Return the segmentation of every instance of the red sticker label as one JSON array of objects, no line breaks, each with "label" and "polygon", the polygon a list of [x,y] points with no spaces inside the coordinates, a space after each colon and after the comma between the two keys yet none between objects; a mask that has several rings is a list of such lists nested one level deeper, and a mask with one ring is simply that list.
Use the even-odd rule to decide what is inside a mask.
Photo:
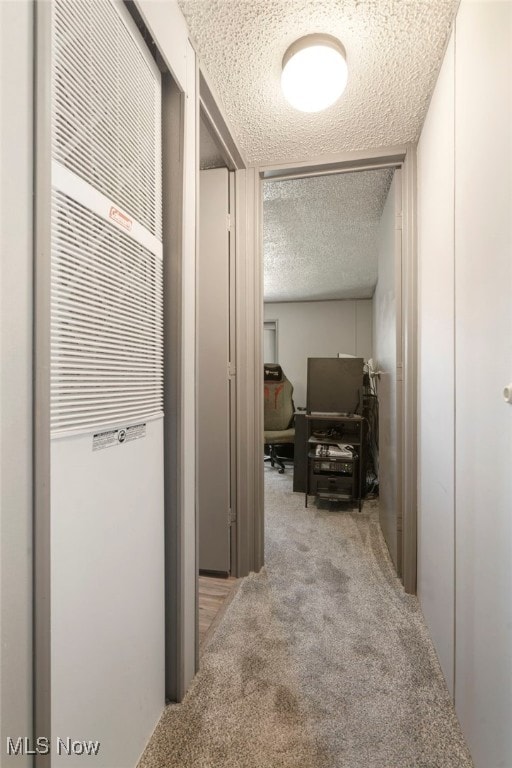
[{"label": "red sticker label", "polygon": [[113,206],[110,209],[109,217],[114,221],[127,230],[130,231],[132,228],[133,221],[127,216],[118,209]]}]

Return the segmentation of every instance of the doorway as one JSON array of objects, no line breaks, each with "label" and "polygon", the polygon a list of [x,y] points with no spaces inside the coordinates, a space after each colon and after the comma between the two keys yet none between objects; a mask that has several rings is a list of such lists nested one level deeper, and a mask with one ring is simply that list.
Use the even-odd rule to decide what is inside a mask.
[{"label": "doorway", "polygon": [[[294,387],[297,456],[285,453],[295,492],[318,489],[334,498],[343,497],[348,490],[366,496],[367,478],[376,489],[379,464],[378,441],[379,425],[382,445],[380,523],[396,569],[401,572],[401,528],[399,446],[400,418],[398,373],[401,368],[400,339],[401,223],[400,171],[389,168],[302,178],[263,181],[264,300],[264,363],[278,363]],[[343,466],[353,477],[338,476],[335,462],[329,465],[335,474],[328,477],[328,465],[321,476],[310,477],[311,464],[302,445],[309,421],[303,411],[319,408],[311,405],[310,388],[321,388],[323,403],[330,384],[325,378],[326,371],[350,366],[360,371],[340,406],[343,387],[335,381],[337,409],[362,416],[365,436],[352,463],[346,461]],[[271,325],[275,336],[276,321],[280,327],[280,358],[270,360],[267,339]],[[317,382],[310,380],[311,363],[321,364],[322,380]],[[353,364],[345,360],[328,361],[335,358],[356,358]],[[265,409],[265,417],[274,415],[270,406]],[[345,430],[352,425],[347,422],[337,426]]]},{"label": "doorway", "polygon": [[197,434],[198,614],[198,643],[199,655],[230,598],[236,585],[236,429],[236,380],[235,305],[234,170],[204,106],[201,111],[200,133],[199,208],[199,245],[197,257],[197,335],[196,339],[197,371]]},{"label": "doorway", "polygon": [[[403,248],[400,274],[393,277],[401,277],[396,286],[396,302],[392,305],[396,317],[394,346],[397,355],[394,364],[387,354],[383,358],[390,366],[391,376],[388,371],[381,373],[381,393],[389,402],[394,401],[394,409],[384,428],[384,438],[389,449],[381,459],[391,465],[392,471],[386,472],[388,478],[394,477],[395,487],[387,489],[391,513],[384,516],[382,522],[389,550],[407,591],[414,592],[416,584],[416,547],[415,406],[416,346],[415,323],[415,292],[416,276],[413,221],[412,214],[414,199],[414,153],[412,149],[401,153],[390,153],[385,156],[350,161],[345,158],[338,165],[259,169],[258,175],[261,186],[260,227],[258,245],[261,253],[265,236],[264,223],[264,186],[269,181],[285,181],[318,177],[327,174],[343,173],[376,169],[394,169],[400,171],[401,183],[395,184],[394,201],[401,204],[390,228],[395,232],[403,227],[399,240]],[[389,320],[390,306],[388,290],[380,298],[379,311]],[[401,452],[401,447],[406,439],[409,446],[408,452]],[[273,306],[272,317],[281,321]],[[279,335],[282,344],[282,331]]]}]

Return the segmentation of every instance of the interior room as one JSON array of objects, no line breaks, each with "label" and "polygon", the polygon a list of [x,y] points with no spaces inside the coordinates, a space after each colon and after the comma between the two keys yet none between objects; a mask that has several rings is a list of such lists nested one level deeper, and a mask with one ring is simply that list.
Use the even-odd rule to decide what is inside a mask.
[{"label": "interior room", "polygon": [[[364,450],[359,449],[354,466],[343,466],[343,472],[354,474],[352,496],[345,501],[342,487],[337,498],[333,487],[348,484],[330,472],[328,462],[322,470],[325,500],[350,508],[359,506],[362,498],[378,503],[379,483],[383,486],[382,525],[396,567],[400,548],[397,544],[397,518],[391,521],[385,511],[396,506],[398,466],[388,447],[396,442],[397,425],[390,427],[397,414],[396,370],[400,352],[399,346],[401,247],[395,240],[402,207],[397,203],[398,178],[394,181],[395,167],[380,169],[267,181],[263,183],[264,331],[262,348],[266,373],[268,364],[279,364],[292,387],[294,418],[286,427],[294,427],[294,434],[279,433],[267,447],[265,482],[273,476],[270,468],[289,474],[295,492],[307,493],[306,477],[310,469],[301,444],[306,436],[306,417],[312,411],[332,411],[363,416]],[[322,387],[333,388],[333,400],[326,400],[323,393],[308,392],[309,363],[312,369],[316,358]],[[265,389],[265,416],[274,417],[269,399],[276,398],[270,382]],[[350,382],[353,359],[362,359],[360,373]],[[382,430],[384,457],[379,467],[379,425]],[[320,434],[334,425],[325,423],[314,425]],[[338,358],[327,371],[321,360]],[[271,439],[268,424],[264,423],[266,439]]]},{"label": "interior room", "polygon": [[265,362],[281,362],[294,386],[294,400],[297,407],[306,408],[307,358],[348,354],[368,359],[372,357],[373,318],[372,306],[378,275],[379,229],[394,170],[385,169],[296,179],[264,182],[263,191],[264,321],[277,323],[278,360],[268,359],[265,348]]}]

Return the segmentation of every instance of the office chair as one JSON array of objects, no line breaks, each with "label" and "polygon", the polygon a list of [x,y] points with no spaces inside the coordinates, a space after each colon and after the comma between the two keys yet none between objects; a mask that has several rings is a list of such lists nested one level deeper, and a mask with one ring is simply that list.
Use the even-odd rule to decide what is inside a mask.
[{"label": "office chair", "polygon": [[293,387],[284,374],[280,365],[267,363],[264,367],[264,431],[265,461],[269,461],[273,468],[276,463],[279,467],[279,473],[284,473],[285,465],[282,457],[278,457],[277,450],[278,446],[294,443],[295,431],[293,424],[294,413],[293,394]]}]

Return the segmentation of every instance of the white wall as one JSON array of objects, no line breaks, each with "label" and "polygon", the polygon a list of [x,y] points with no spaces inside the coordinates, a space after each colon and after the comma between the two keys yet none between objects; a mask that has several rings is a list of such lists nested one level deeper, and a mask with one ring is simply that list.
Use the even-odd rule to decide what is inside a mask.
[{"label": "white wall", "polygon": [[307,357],[335,357],[339,352],[367,358],[372,355],[372,300],[345,300],[343,301],[326,301],[270,303],[264,305],[264,320],[277,320],[277,335],[278,361],[294,387],[294,400],[296,407],[306,407],[307,371]]},{"label": "white wall", "polygon": [[508,767],[512,765],[512,603],[509,590],[512,582],[512,471],[512,406],[505,403],[500,393],[512,377],[512,347],[509,340],[512,326],[512,3],[463,0],[456,20],[454,45],[450,45],[420,143],[419,187],[420,327],[420,521],[419,552],[420,600],[448,679],[452,678],[456,709],[477,768]]},{"label": "white wall", "polygon": [[455,108],[454,97],[454,42],[452,34],[418,147],[418,236],[419,268],[419,400],[418,437],[419,465],[418,488],[418,595],[435,644],[444,674],[452,695],[454,683],[454,365],[454,131]]},{"label": "white wall", "polygon": [[504,403],[502,390],[512,379],[512,8],[510,2],[462,2],[456,25],[455,100],[456,128],[455,137],[456,427],[456,708],[478,768],[493,768],[512,765],[512,528],[512,405]]},{"label": "white wall", "polygon": [[33,100],[32,67],[33,4],[27,0],[0,3],[0,105],[1,109],[0,180],[0,349],[1,359],[0,382],[0,674],[0,765],[27,768],[31,763],[31,757],[7,757],[5,749],[7,736],[30,735],[32,724],[32,370],[32,138]]}]

